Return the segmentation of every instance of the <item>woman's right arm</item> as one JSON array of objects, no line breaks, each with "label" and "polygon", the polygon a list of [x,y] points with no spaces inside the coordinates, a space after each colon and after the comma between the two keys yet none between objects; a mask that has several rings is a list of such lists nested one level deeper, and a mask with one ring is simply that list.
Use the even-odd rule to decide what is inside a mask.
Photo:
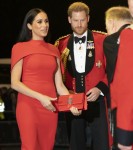
[{"label": "woman's right arm", "polygon": [[29,88],[24,84],[21,81],[22,69],[23,63],[23,59],[20,60],[16,63],[12,69],[11,74],[11,87],[15,90],[23,94],[36,99],[40,101],[42,105],[48,109],[48,110],[55,111],[55,107],[53,106],[51,102],[52,100],[56,100],[58,98],[52,98],[48,96],[44,95]]}]

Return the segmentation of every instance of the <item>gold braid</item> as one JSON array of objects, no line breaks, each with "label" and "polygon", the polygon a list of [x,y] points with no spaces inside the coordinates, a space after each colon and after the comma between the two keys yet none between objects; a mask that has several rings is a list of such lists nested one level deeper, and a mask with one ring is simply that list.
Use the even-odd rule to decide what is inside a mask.
[{"label": "gold braid", "polygon": [[61,55],[61,59],[64,66],[64,69],[63,80],[65,83],[65,79],[66,67],[67,60],[70,50],[67,48],[65,48]]},{"label": "gold braid", "polygon": [[59,44],[59,40],[56,40],[54,45],[55,45],[57,48]]},{"label": "gold braid", "polygon": [[[63,76],[63,80],[65,83],[65,79],[66,67],[67,60],[70,50],[67,48],[65,48],[63,52],[61,54],[61,60],[63,64],[64,68],[64,72],[62,76]],[[56,40],[54,45],[58,48],[59,44],[59,40],[64,38],[68,36],[69,36],[69,34],[67,35],[62,37],[57,40]]]}]

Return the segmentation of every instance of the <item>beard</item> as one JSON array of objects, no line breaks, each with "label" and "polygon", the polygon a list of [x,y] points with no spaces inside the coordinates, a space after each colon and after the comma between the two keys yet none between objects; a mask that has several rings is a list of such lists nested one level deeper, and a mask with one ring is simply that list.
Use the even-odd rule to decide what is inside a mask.
[{"label": "beard", "polygon": [[86,27],[87,28],[79,27],[73,27],[71,26],[72,29],[75,34],[79,35],[83,35],[86,31],[88,28]]}]

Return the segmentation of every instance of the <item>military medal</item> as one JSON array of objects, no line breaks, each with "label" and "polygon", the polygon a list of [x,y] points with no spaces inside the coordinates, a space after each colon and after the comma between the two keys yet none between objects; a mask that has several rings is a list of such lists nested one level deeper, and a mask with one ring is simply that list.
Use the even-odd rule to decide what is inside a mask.
[{"label": "military medal", "polygon": [[99,59],[97,63],[96,62],[96,67],[100,68],[102,65],[102,63]]},{"label": "military medal", "polygon": [[87,49],[94,49],[94,42],[92,41],[87,41]]},{"label": "military medal", "polygon": [[88,57],[92,57],[93,55],[92,56],[92,51],[89,51]]}]

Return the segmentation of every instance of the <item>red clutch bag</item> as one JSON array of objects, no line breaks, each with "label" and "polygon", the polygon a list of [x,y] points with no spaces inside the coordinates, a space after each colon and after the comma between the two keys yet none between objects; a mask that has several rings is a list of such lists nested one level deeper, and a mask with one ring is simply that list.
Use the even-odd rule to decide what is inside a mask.
[{"label": "red clutch bag", "polygon": [[78,94],[63,95],[59,96],[57,102],[55,102],[55,106],[58,112],[59,111],[70,111],[70,107],[73,106],[77,108],[78,109],[83,110],[87,110],[87,102],[86,95],[83,93],[76,93]]}]

